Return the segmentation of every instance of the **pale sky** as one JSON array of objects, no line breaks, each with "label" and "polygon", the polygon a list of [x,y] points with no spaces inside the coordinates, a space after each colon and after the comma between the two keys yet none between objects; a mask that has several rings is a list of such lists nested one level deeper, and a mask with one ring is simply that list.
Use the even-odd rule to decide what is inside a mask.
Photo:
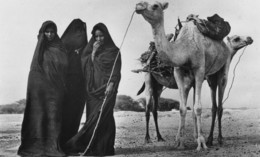
[{"label": "pale sky", "polygon": [[[135,8],[135,4],[140,0],[42,0],[6,0],[1,2],[0,9],[0,21],[1,25],[0,34],[0,69],[1,73],[0,80],[0,104],[7,104],[25,98],[29,69],[37,40],[37,34],[43,22],[47,20],[52,20],[58,25],[58,34],[61,36],[65,29],[73,19],[78,18],[86,22],[87,26],[88,36],[90,39],[90,32],[95,24],[102,22],[106,25],[115,43],[119,47],[121,43],[131,16]],[[260,38],[259,27],[260,22],[259,13],[260,0],[167,0],[159,2],[169,2],[169,7],[165,11],[165,29],[167,33],[173,33],[178,17],[183,21],[190,13],[198,14],[200,18],[205,18],[217,13],[231,24],[231,31],[229,36],[236,35],[250,36],[255,40],[253,44],[247,47],[237,68],[235,80],[228,99],[223,107],[260,107],[260,92],[258,88],[260,87],[260,56],[258,47]],[[122,77],[119,88],[118,94],[128,95],[136,99],[144,97],[144,93],[137,97],[136,94],[142,85],[143,81],[143,74],[132,73],[131,70],[141,68],[141,64],[137,60],[143,52],[147,50],[149,42],[153,40],[151,27],[140,15],[135,14],[121,50],[122,58]],[[211,105],[208,83],[204,82],[202,93],[202,105],[209,108]],[[229,82],[225,94],[225,98],[233,76],[233,68],[243,50],[242,48],[234,58],[231,67],[229,75]],[[178,100],[179,95],[177,90],[167,90],[163,92],[162,97],[170,98]],[[189,97],[189,107],[191,103],[192,90]]]}]

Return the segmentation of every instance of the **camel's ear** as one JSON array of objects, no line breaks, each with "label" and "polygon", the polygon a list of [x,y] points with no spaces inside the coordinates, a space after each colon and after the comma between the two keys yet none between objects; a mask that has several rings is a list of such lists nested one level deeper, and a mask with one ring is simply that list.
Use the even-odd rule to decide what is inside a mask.
[{"label": "camel's ear", "polygon": [[170,4],[168,2],[164,2],[163,4],[162,2],[162,9],[164,10],[168,8],[168,4]]},{"label": "camel's ear", "polygon": [[230,43],[230,37],[227,36],[227,39]]}]

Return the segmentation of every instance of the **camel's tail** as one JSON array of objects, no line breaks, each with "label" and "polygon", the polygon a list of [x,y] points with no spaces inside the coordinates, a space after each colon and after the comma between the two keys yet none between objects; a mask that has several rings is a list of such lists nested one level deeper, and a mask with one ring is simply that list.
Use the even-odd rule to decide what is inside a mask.
[{"label": "camel's tail", "polygon": [[144,82],[141,88],[138,92],[137,95],[139,95],[144,91],[145,87],[145,83]]}]

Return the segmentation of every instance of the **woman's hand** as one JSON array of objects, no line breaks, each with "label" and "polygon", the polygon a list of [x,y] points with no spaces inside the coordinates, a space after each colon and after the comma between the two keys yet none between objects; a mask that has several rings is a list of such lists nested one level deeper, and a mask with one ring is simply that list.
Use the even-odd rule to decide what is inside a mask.
[{"label": "woman's hand", "polygon": [[100,41],[95,41],[97,42],[94,42],[93,46],[93,50],[91,56],[93,62],[95,55],[95,54],[98,48],[100,47],[101,43]]},{"label": "woman's hand", "polygon": [[114,88],[112,87],[114,87],[114,83],[112,82],[110,82],[106,89],[105,94],[105,95],[109,95],[113,93]]}]

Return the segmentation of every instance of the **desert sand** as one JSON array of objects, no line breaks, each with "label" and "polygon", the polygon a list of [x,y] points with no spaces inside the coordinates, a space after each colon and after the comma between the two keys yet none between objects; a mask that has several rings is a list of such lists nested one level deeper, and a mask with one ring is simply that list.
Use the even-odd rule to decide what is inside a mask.
[{"label": "desert sand", "polygon": [[[178,129],[179,113],[175,111],[159,112],[158,117],[159,126],[161,134],[165,140],[165,142],[157,142],[155,128],[152,115],[150,121],[150,135],[153,143],[146,144],[144,143],[145,131],[145,117],[144,112],[118,111],[114,113],[116,121],[117,131],[115,144],[116,154],[115,156],[149,156],[166,157],[164,156],[179,157],[199,156],[206,157],[211,156],[241,157],[255,157],[260,156],[260,109],[225,109],[222,120],[224,143],[221,147],[217,142],[218,129],[215,126],[214,138],[214,145],[205,150],[198,152],[196,150],[197,145],[193,138],[193,130],[192,115],[189,111],[186,118],[186,139],[185,144],[186,148],[183,150],[176,149],[175,144],[175,138]],[[20,144],[20,132],[23,115],[21,114],[2,114],[0,117],[0,156],[16,156],[17,149]],[[211,113],[210,109],[203,109],[202,124],[204,136],[207,137],[209,133],[211,120]],[[84,119],[82,119],[82,124],[84,123]]]}]

